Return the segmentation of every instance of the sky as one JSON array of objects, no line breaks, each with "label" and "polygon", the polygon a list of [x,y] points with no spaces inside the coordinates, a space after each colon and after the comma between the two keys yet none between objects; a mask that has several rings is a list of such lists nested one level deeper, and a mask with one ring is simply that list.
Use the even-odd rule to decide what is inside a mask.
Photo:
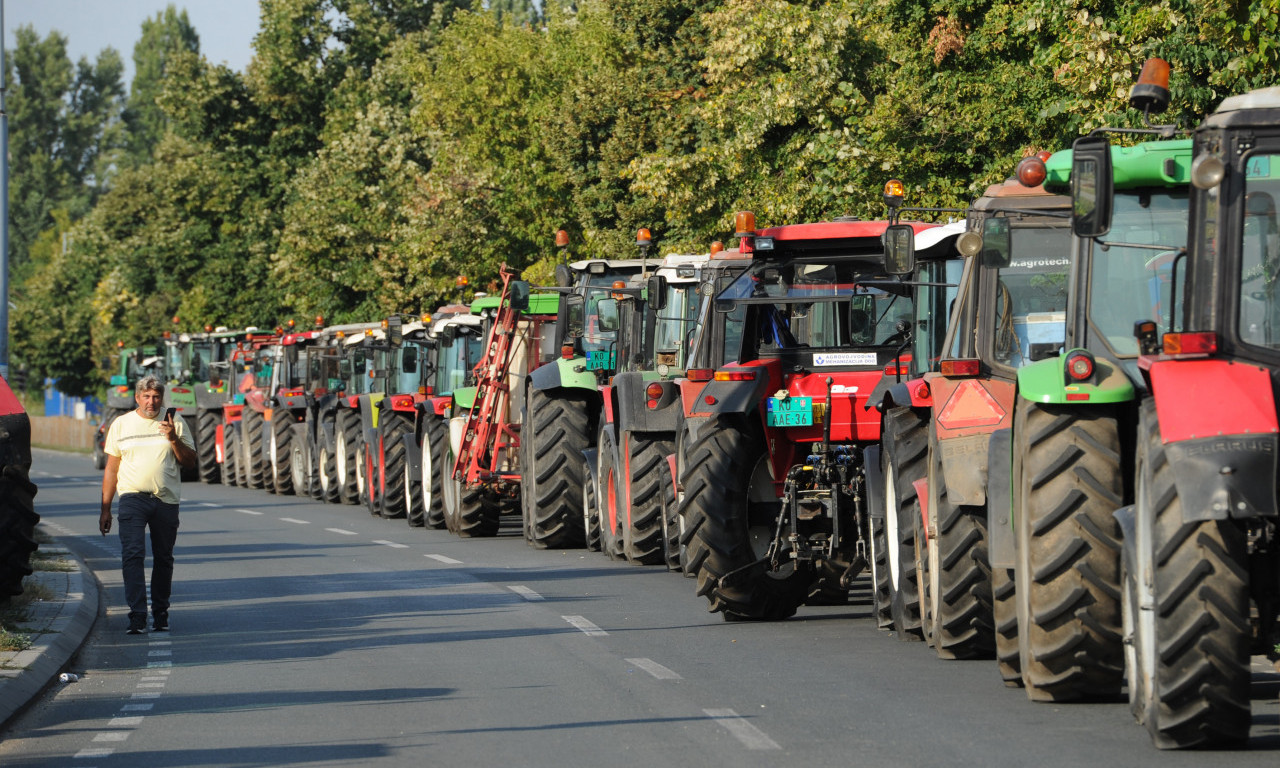
[{"label": "sky", "polygon": [[133,49],[141,34],[141,23],[172,4],[179,12],[185,8],[190,22],[199,36],[201,53],[212,63],[221,63],[242,72],[252,56],[252,40],[258,29],[258,0],[0,0],[3,4],[4,44],[7,50],[13,50],[16,28],[26,25],[33,26],[41,40],[55,29],[68,40],[68,55],[74,63],[84,56],[93,61],[102,49],[109,46],[115,48],[124,59],[126,89],[133,76]]}]

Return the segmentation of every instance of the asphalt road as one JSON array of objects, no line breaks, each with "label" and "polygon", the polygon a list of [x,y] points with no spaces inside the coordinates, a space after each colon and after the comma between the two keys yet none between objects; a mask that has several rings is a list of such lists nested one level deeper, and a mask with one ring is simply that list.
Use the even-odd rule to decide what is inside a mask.
[{"label": "asphalt road", "polygon": [[534,550],[525,545],[513,520],[496,540],[468,540],[370,517],[362,507],[327,505],[250,490],[190,483],[184,489],[170,632],[128,637],[115,533],[103,539],[96,530],[100,475],[85,456],[38,451],[32,475],[43,526],[87,560],[104,587],[105,612],[73,666],[83,679],[51,690],[1,735],[0,766],[323,766],[334,765],[559,766],[1008,765],[1275,766],[1280,758],[1280,677],[1268,665],[1256,664],[1253,738],[1248,749],[1214,754],[1156,752],[1123,703],[1033,705],[1022,691],[1003,687],[993,662],[943,662],[922,646],[874,629],[865,598],[845,607],[803,608],[795,619],[773,624],[729,624],[708,613],[687,579],[659,570],[612,562],[595,552]]}]

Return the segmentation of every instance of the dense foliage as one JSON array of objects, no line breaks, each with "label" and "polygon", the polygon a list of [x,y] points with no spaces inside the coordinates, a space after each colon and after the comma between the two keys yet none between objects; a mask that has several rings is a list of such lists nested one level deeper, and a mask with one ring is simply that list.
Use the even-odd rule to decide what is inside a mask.
[{"label": "dense foliage", "polygon": [[169,11],[148,22],[134,54],[138,75],[126,98],[118,53],[70,65],[62,38],[19,30],[10,74],[14,169],[12,205],[16,362],[59,379],[67,391],[89,391],[102,382],[92,367],[116,342],[153,338],[176,314],[187,327],[275,323],[319,314],[334,322],[426,309],[453,297],[458,273],[482,287],[502,262],[546,272],[557,228],[572,233],[571,256],[631,256],[636,228],[650,227],[663,251],[698,251],[729,234],[733,210],[752,209],[764,226],[843,215],[881,217],[879,190],[891,175],[907,180],[915,204],[962,206],[1034,150],[1059,147],[1099,124],[1138,125],[1142,117],[1126,109],[1126,94],[1144,58],[1158,54],[1174,67],[1170,120],[1189,128],[1228,94],[1273,84],[1280,64],[1280,0],[586,0],[575,2],[433,0],[262,0],[254,60],[243,74],[205,61],[185,15]]}]

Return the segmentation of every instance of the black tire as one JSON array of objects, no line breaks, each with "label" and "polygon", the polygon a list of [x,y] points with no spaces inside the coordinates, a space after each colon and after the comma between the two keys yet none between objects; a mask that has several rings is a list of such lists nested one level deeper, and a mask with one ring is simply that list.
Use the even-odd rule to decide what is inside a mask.
[{"label": "black tire", "polygon": [[703,522],[701,515],[700,508],[687,506],[684,490],[687,479],[687,449],[691,444],[691,438],[687,430],[681,429],[678,436],[675,453],[676,457],[677,473],[676,505],[679,522],[679,547],[681,571],[686,578],[695,578],[707,554],[707,550],[698,534]]},{"label": "black tire", "polygon": [[311,422],[309,417],[305,430],[306,440],[308,479],[307,486],[309,495],[313,500],[324,501],[324,488],[321,482],[321,476],[323,468],[323,457],[321,447],[324,439],[322,430],[316,429],[316,425]]},{"label": "black tire", "polygon": [[37,491],[36,485],[30,481],[28,468],[21,464],[9,464],[0,469],[0,603],[7,602],[10,597],[23,594],[23,579],[34,572],[30,564],[30,555],[38,549],[34,536],[35,527],[41,518],[34,510],[34,497]]},{"label": "black tire", "polygon": [[337,469],[337,451],[333,440],[322,433],[319,438],[320,442],[318,447],[319,455],[318,461],[319,471],[320,499],[326,503],[341,503],[340,497],[341,487]]},{"label": "black tire", "polygon": [[595,498],[600,528],[600,543],[601,551],[612,560],[620,560],[625,558],[622,526],[624,522],[622,515],[622,501],[620,495],[622,480],[618,467],[615,443],[610,434],[602,427],[597,438],[597,481]]},{"label": "black tire", "polygon": [[1135,502],[1137,571],[1132,582],[1141,605],[1153,605],[1155,610],[1138,610],[1132,642],[1136,670],[1131,672],[1133,701],[1156,747],[1163,749],[1238,745],[1247,741],[1252,718],[1250,698],[1250,644],[1251,638],[1247,533],[1238,520],[1186,522],[1161,434],[1153,399],[1141,407],[1139,426],[1138,483]]},{"label": "black tire", "polygon": [[394,519],[407,517],[407,507],[405,502],[406,468],[408,464],[407,450],[404,437],[412,433],[412,424],[405,414],[387,409],[382,412],[379,428],[382,445],[382,464],[379,485],[379,513],[385,518]]},{"label": "black tire", "polygon": [[335,430],[335,476],[337,480],[338,500],[345,504],[359,504],[361,500],[357,479],[357,448],[359,441],[361,427],[359,413],[351,409],[343,408],[337,411]]},{"label": "black tire", "polygon": [[263,426],[265,422],[263,416],[252,408],[246,405],[242,411],[241,428],[241,458],[245,473],[244,486],[255,489],[262,489],[265,485],[263,441]]},{"label": "black tire", "polygon": [[107,457],[103,444],[99,442],[99,434],[104,441],[110,425],[122,412],[114,407],[104,407],[99,429],[95,433],[93,449],[93,465],[95,469],[102,470],[106,468]]},{"label": "black tire", "polygon": [[291,412],[286,409],[274,408],[270,425],[270,443],[267,453],[267,462],[270,467],[269,487],[277,494],[282,495],[295,493],[291,466],[292,462],[292,445],[294,418]]},{"label": "black tire", "polygon": [[887,588],[892,622],[899,638],[903,640],[919,640],[924,638],[916,537],[922,523],[920,502],[914,482],[927,476],[928,420],[920,411],[907,407],[895,407],[886,412],[883,419],[881,456],[885,506],[885,558],[888,568]]},{"label": "black tire", "polygon": [[447,422],[433,414],[424,414],[422,450],[422,478],[423,500],[422,504],[425,514],[425,525],[430,528],[441,529],[446,527],[444,508],[444,483],[448,481],[450,467],[445,463],[448,440]]},{"label": "black tire", "polygon": [[239,438],[238,440],[239,430],[238,425],[228,424],[224,426],[223,447],[223,461],[219,471],[222,484],[226,486],[237,486],[239,482],[239,475],[238,466],[240,455]]},{"label": "black tire", "polygon": [[[708,599],[710,611],[723,613],[726,620],[782,620],[794,614],[817,579],[812,573],[796,569],[790,561],[778,572],[770,572],[766,564],[756,564],[771,537],[775,512],[767,514],[776,499],[767,465],[767,455],[758,421],[738,415],[713,417],[702,428],[695,443],[688,448],[684,505],[696,510],[703,521],[697,533],[707,552],[697,576],[697,592]],[[750,513],[751,506],[765,506],[765,512]],[[732,573],[732,578],[726,582],[721,579]]]},{"label": "black tire", "polygon": [[1118,422],[1112,411],[1095,408],[1036,404],[1020,398],[1015,411],[1015,505],[1018,556],[1015,574],[1021,670],[1029,698],[1036,701],[1109,700],[1118,697],[1124,678],[1120,612],[1119,529],[1112,513],[1124,502]]},{"label": "black tire", "polygon": [[[409,460],[405,460],[403,470],[403,481],[405,516],[406,522],[409,527],[424,527],[426,515],[422,490],[422,466],[426,458],[422,456],[420,436],[415,436],[415,440],[419,443],[419,465],[416,469]],[[419,418],[425,418],[420,413]]]},{"label": "black tire", "polygon": [[1018,636],[1018,621],[1016,601],[1016,590],[1014,570],[1009,568],[994,568],[992,573],[993,614],[995,633],[995,650],[998,669],[1003,681],[1007,687],[1022,687],[1022,680]]},{"label": "black tire", "polygon": [[451,444],[447,442],[446,455],[446,476],[443,481],[445,488],[445,509],[446,527],[453,533],[464,538],[494,537],[498,533],[500,520],[501,508],[497,502],[486,498],[486,493],[481,489],[467,487],[462,480],[450,477],[455,460]]},{"label": "black tire", "polygon": [[990,566],[988,556],[987,515],[985,506],[958,505],[950,503],[942,469],[940,446],[934,440],[929,452],[930,524],[934,530],[928,540],[931,627],[928,633],[939,657],[945,659],[968,659],[993,658],[995,654],[995,635]]},{"label": "black tire", "polygon": [[625,508],[627,520],[623,528],[623,545],[625,558],[635,565],[656,565],[664,562],[663,528],[661,490],[662,476],[669,475],[666,459],[675,448],[670,435],[638,435],[628,431],[624,437],[624,456],[629,459],[625,464],[628,477],[624,491],[629,497]]},{"label": "black tire", "polygon": [[295,494],[301,497],[312,497],[312,478],[314,474],[312,459],[313,453],[303,436],[295,433],[294,438],[291,443],[288,468]]},{"label": "black tire", "polygon": [[220,481],[220,467],[217,461],[216,436],[217,427],[221,419],[221,413],[210,410],[198,410],[196,416],[196,441],[199,479],[204,483],[215,484]]},{"label": "black tire", "polygon": [[584,541],[582,525],[583,491],[587,476],[582,475],[582,452],[590,446],[592,399],[584,390],[561,389],[551,393],[530,388],[527,392],[526,413],[521,431],[522,449],[522,505],[529,543],[540,549],[561,549],[582,546]]},{"label": "black tire", "polygon": [[663,561],[669,571],[682,572],[682,548],[680,543],[681,533],[675,486],[671,471],[665,462],[658,468],[659,486],[658,493],[659,513],[662,524]]},{"label": "black tire", "polygon": [[869,521],[870,534],[869,538],[870,552],[869,563],[871,570],[872,598],[873,615],[878,629],[891,630],[893,626],[889,571],[887,551],[886,525],[884,517],[872,517]]},{"label": "black tire", "polygon": [[597,502],[597,483],[592,477],[589,464],[585,460],[582,462],[584,477],[583,507],[582,511],[584,531],[584,545],[587,550],[597,552],[601,551],[601,537],[600,514]]},{"label": "black tire", "polygon": [[356,468],[357,472],[357,483],[360,499],[371,516],[378,516],[381,502],[377,485],[377,468],[374,464],[374,447],[363,440],[357,448]]}]

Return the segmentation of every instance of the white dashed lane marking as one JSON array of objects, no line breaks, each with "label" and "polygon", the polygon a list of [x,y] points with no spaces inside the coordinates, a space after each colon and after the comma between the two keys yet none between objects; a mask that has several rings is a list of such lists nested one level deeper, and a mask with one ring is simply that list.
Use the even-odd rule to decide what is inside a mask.
[{"label": "white dashed lane marking", "polygon": [[87,748],[81,750],[74,755],[72,759],[90,759],[108,757],[114,753],[114,749],[110,748]]},{"label": "white dashed lane marking", "polygon": [[236,511],[244,514],[256,516],[260,516],[264,513],[258,511],[247,509],[240,508],[235,510]]},{"label": "white dashed lane marking", "polygon": [[99,733],[94,737],[93,742],[122,742],[126,740],[130,734],[128,731],[111,731]]},{"label": "white dashed lane marking", "polygon": [[281,517],[279,521],[302,525],[310,524],[310,521],[287,517]]},{"label": "white dashed lane marking", "polygon": [[200,505],[205,507],[216,508],[220,507],[221,505],[216,503],[208,502],[201,502]]},{"label": "white dashed lane marking", "polygon": [[403,544],[386,540],[373,540],[372,544],[373,543],[394,548],[408,548],[408,545]]},{"label": "white dashed lane marking", "polygon": [[542,601],[545,599],[542,596],[533,590],[527,587],[519,585],[509,585],[508,588],[528,601]]},{"label": "white dashed lane marking", "polygon": [[745,746],[752,750],[776,750],[782,748],[761,730],[736,713],[733,709],[703,709],[704,713],[727,730]]},{"label": "white dashed lane marking", "polygon": [[650,659],[644,658],[630,658],[624,660],[628,663],[645,671],[657,679],[683,679],[679,674]]},{"label": "white dashed lane marking", "polygon": [[352,536],[357,535],[356,532],[338,528],[326,528],[325,531],[336,533],[336,534]]},{"label": "white dashed lane marking", "polygon": [[112,728],[134,727],[140,725],[143,720],[143,716],[126,716],[124,717],[115,717],[109,721],[107,727]]},{"label": "white dashed lane marking", "polygon": [[589,636],[606,636],[609,634],[582,616],[566,616],[561,617],[573,626]]},{"label": "white dashed lane marking", "polygon": [[462,564],[462,561],[447,556],[436,554],[428,554],[423,556],[445,564],[455,565],[456,564]]}]

